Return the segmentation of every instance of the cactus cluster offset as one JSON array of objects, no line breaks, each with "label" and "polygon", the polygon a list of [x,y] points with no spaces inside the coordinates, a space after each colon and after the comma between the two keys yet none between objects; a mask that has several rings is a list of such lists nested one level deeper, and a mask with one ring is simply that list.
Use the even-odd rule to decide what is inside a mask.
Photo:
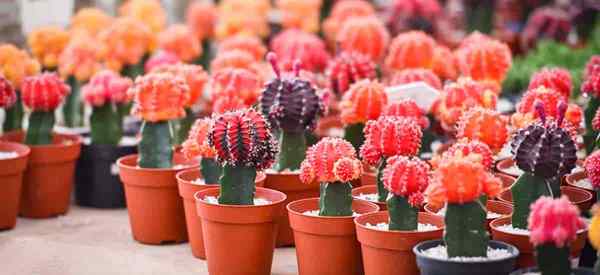
[{"label": "cactus cluster offset", "polygon": [[3,108],[8,108],[14,105],[17,99],[16,93],[12,85],[7,79],[0,75],[0,107]]},{"label": "cactus cluster offset", "polygon": [[49,112],[54,110],[61,104],[63,100],[70,92],[69,86],[54,73],[42,73],[42,74],[25,78],[21,85],[21,89],[24,105],[34,111]]},{"label": "cactus cluster offset", "polygon": [[331,88],[336,94],[341,95],[345,93],[349,89],[350,85],[362,79],[372,79],[376,77],[376,65],[370,58],[358,52],[352,51],[340,53],[338,56],[329,63],[326,73],[329,79]]},{"label": "cactus cluster offset", "polygon": [[558,247],[563,247],[576,239],[577,231],[586,227],[582,218],[580,217],[578,208],[570,202],[566,196],[562,196],[559,200],[544,196],[539,198],[536,202],[531,205],[531,212],[529,218],[528,227],[531,232],[530,241],[535,245],[552,244]]},{"label": "cactus cluster offset", "polygon": [[267,58],[271,63],[275,72],[278,77],[267,83],[260,98],[260,104],[263,115],[268,118],[271,125],[288,133],[302,133],[310,131],[313,129],[319,116],[324,113],[324,107],[316,91],[315,87],[308,81],[299,77],[299,63],[297,63],[294,69],[294,75],[290,77],[281,75],[276,63],[276,57],[274,53],[269,53]]},{"label": "cactus cluster offset", "polygon": [[384,111],[382,115],[387,116],[395,116],[400,117],[411,118],[415,120],[423,130],[424,129],[428,128],[430,123],[425,111],[418,106],[416,102],[412,99],[402,99],[402,100],[389,104]]},{"label": "cactus cluster offset", "polygon": [[539,100],[536,104],[536,108],[541,121],[532,124],[527,127],[520,130],[514,135],[511,143],[512,151],[517,166],[524,171],[546,179],[567,174],[574,168],[577,159],[576,154],[577,148],[569,132],[561,127],[564,114],[566,110],[566,104],[562,101],[558,107],[559,117],[555,120],[546,120],[544,106]]},{"label": "cactus cluster offset", "polygon": [[348,142],[340,138],[326,137],[314,145],[309,148],[306,154],[306,159],[302,162],[301,167],[300,179],[305,183],[310,183],[316,181],[324,183],[331,183],[341,181],[346,182],[353,179],[357,179],[361,175],[362,169],[360,161],[356,157],[356,152],[352,145]]},{"label": "cactus cluster offset", "polygon": [[491,150],[495,153],[497,153],[503,148],[509,137],[508,120],[506,117],[496,111],[479,107],[475,107],[470,109],[464,113],[458,122],[457,138],[466,138],[480,141],[488,145]]},{"label": "cactus cluster offset", "polygon": [[270,167],[274,161],[277,150],[277,144],[271,133],[268,123],[261,114],[252,109],[246,109],[233,112],[228,112],[216,117],[214,123],[212,130],[209,134],[209,144],[214,147],[216,153],[217,159],[222,165],[253,167],[257,169],[264,169]]},{"label": "cactus cluster offset", "polygon": [[414,207],[418,207],[423,203],[424,199],[423,193],[426,189],[429,183],[429,166],[423,161],[419,159],[402,156],[395,156],[387,159],[387,164],[383,172],[383,186],[395,196],[405,197],[410,205]]},{"label": "cactus cluster offset", "polygon": [[360,149],[361,156],[367,162],[372,165],[376,165],[382,158],[386,158],[397,155],[409,156],[413,156],[417,154],[421,145],[422,132],[420,127],[414,119],[389,116],[383,116],[376,120],[369,121],[364,130],[365,138],[365,142]]}]

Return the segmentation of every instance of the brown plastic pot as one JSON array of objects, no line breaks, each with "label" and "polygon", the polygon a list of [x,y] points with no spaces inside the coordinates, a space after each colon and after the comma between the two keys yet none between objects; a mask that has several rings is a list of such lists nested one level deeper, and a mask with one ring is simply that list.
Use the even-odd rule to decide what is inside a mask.
[{"label": "brown plastic pot", "polygon": [[[589,210],[593,204],[592,197],[592,193],[580,188],[573,187],[569,186],[560,186],[561,194],[566,195],[571,203],[575,205],[579,208],[581,212],[585,212]],[[512,204],[512,194],[511,190],[506,190],[500,194],[497,198],[501,201],[507,202]]]},{"label": "brown plastic pot", "polygon": [[593,202],[597,201],[596,192],[596,191],[590,188],[579,186],[576,183],[580,181],[587,178],[587,175],[585,171],[579,171],[574,173],[570,174],[565,177],[565,182],[566,182],[568,186],[575,188],[584,190],[592,194],[592,202]]},{"label": "brown plastic pot", "polygon": [[[363,274],[363,270],[360,246],[356,236],[356,231],[352,216],[339,217],[311,216],[303,213],[319,209],[319,198],[312,198],[296,201],[288,204],[287,209],[289,213],[290,223],[294,233],[299,274],[304,275],[318,274],[323,275],[334,275],[343,274],[348,275]],[[363,214],[378,212],[378,205],[368,202],[354,199],[352,207],[355,213]]]},{"label": "brown plastic pot", "polygon": [[[299,180],[299,172],[291,172],[279,173],[271,171],[266,171],[267,177],[265,183],[265,187],[282,192],[287,196],[285,203],[286,207],[290,202],[302,199],[318,197],[320,188],[318,182],[315,182],[310,184],[306,184]],[[276,242],[276,247],[290,246],[294,245],[294,237],[293,232],[290,226],[287,211],[284,211],[284,214],[278,219],[279,229]]]},{"label": "brown plastic pot", "polygon": [[361,243],[363,264],[365,275],[393,275],[397,274],[408,275],[418,275],[420,274],[416,264],[416,257],[412,250],[415,245],[423,241],[438,239],[443,237],[444,218],[433,214],[421,212],[418,217],[419,223],[435,225],[439,229],[428,231],[395,231],[381,230],[367,227],[366,224],[376,224],[384,222],[388,222],[389,216],[388,211],[372,213],[363,215],[355,219],[356,229],[358,241]]},{"label": "brown plastic pot", "polygon": [[175,177],[177,173],[185,169],[198,167],[198,161],[188,161],[179,153],[174,153],[174,160],[176,168],[156,169],[137,167],[138,154],[121,157],[117,162],[120,178],[124,185],[126,201],[133,238],[140,243],[151,244],[179,243],[187,240],[187,235],[184,210],[182,201],[178,194],[177,181]]},{"label": "brown plastic pot", "polygon": [[[512,215],[513,209],[512,204],[506,202],[493,200],[488,200],[486,206],[487,211],[499,214],[504,217],[504,216],[508,216]],[[434,207],[429,204],[425,204],[424,209],[427,213],[430,213],[435,215],[444,216],[438,213],[440,209],[439,207]],[[486,226],[489,232],[491,230],[490,223],[497,218],[486,218]]]},{"label": "brown plastic pot", "polygon": [[[201,177],[200,169],[195,168],[182,171],[176,174],[178,185],[179,194],[183,200],[188,236],[192,252],[193,255],[197,258],[206,259],[205,249],[202,231],[202,225],[201,220],[198,216],[196,209],[196,205],[194,195],[195,193],[206,189],[219,187],[219,184],[196,184],[193,182]],[[255,182],[257,187],[263,187],[266,176],[263,172],[258,172]]]},{"label": "brown plastic pot", "polygon": [[21,196],[21,191],[23,179],[23,174],[26,168],[30,150],[27,146],[17,143],[0,141],[0,152],[13,152],[17,153],[17,157],[5,159],[0,159],[0,181],[2,184],[2,190],[0,193],[0,217],[0,230],[10,229],[15,227],[17,219],[17,215],[19,210],[19,204]]},{"label": "brown plastic pot", "polygon": [[[536,262],[534,254],[535,250],[529,239],[529,235],[519,234],[498,230],[499,227],[503,225],[511,224],[511,217],[504,217],[495,220],[490,223],[492,237],[494,240],[501,241],[511,244],[517,247],[520,253],[520,254],[517,260],[517,267],[522,268],[531,267],[536,265]],[[577,233],[577,238],[571,245],[571,257],[578,258],[586,242],[587,230],[582,230]]]},{"label": "brown plastic pot", "polygon": [[364,199],[357,198],[361,194],[377,194],[377,186],[375,185],[368,185],[359,187],[352,189],[352,195],[355,199],[359,200],[366,201],[377,204],[382,211],[387,210],[387,206],[386,202],[373,201],[369,201]]},{"label": "brown plastic pot", "polygon": [[210,274],[229,275],[236,275],[247,274],[264,275],[271,274],[271,269],[277,231],[277,221],[284,211],[285,194],[278,191],[260,187],[256,188],[255,197],[266,199],[272,203],[264,205],[228,205],[212,204],[203,200],[208,196],[219,196],[219,188],[206,189],[195,194],[197,213],[201,219],[208,262],[208,270]]},{"label": "brown plastic pot", "polygon": [[[73,187],[75,166],[81,150],[81,137],[72,135],[53,134],[53,143],[48,145],[37,145],[29,146],[31,151],[28,160],[28,164],[24,175],[22,188],[19,214],[24,217],[31,218],[45,218],[52,217],[64,214],[68,211]],[[9,133],[3,135],[2,140],[20,143],[24,142],[25,132],[18,131]]]}]

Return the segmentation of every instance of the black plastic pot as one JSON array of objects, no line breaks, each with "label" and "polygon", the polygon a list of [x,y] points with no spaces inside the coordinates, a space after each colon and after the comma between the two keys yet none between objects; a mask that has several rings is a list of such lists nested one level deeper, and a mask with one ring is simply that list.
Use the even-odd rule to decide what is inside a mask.
[{"label": "black plastic pot", "polygon": [[[594,275],[594,271],[592,269],[586,268],[575,268],[577,269],[573,269],[571,274],[569,275]],[[532,272],[538,272],[538,271],[537,267],[533,267],[531,268],[521,269],[511,273],[510,275],[519,275],[526,274]]]},{"label": "black plastic pot", "polygon": [[444,244],[442,240],[433,240],[419,243],[412,249],[416,256],[417,265],[422,275],[509,275],[515,268],[517,259],[519,252],[517,248],[507,243],[496,241],[489,241],[489,247],[496,249],[507,249],[513,256],[504,259],[484,261],[474,262],[467,262],[444,259],[439,259],[431,257],[422,253],[424,250]]},{"label": "black plastic pot", "polygon": [[91,144],[89,145],[82,145],[81,155],[77,163],[75,179],[75,197],[77,205],[100,208],[120,208],[125,206],[124,190],[119,178],[116,160],[121,157],[127,155],[134,154],[138,151],[136,146],[95,145]]}]

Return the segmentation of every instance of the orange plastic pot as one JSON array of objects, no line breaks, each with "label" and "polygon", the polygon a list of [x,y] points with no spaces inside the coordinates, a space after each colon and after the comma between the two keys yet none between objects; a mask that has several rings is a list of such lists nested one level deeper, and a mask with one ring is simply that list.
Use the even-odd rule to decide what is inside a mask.
[{"label": "orange plastic pot", "polygon": [[[513,207],[511,203],[503,202],[505,201],[488,200],[486,206],[486,211],[499,214],[502,216],[511,216],[513,211]],[[440,207],[434,207],[430,204],[425,204],[424,210],[428,213],[430,213],[435,215],[444,216],[439,213]],[[497,218],[486,218],[486,226],[489,232],[491,230],[490,223]]]},{"label": "orange plastic pot", "polygon": [[179,153],[174,153],[174,160],[175,168],[157,169],[137,167],[138,154],[121,157],[117,162],[119,169],[119,176],[124,185],[125,195],[133,238],[140,243],[151,244],[179,243],[187,240],[187,235],[183,203],[178,193],[176,174],[185,169],[198,167],[198,161],[188,161]]},{"label": "orange plastic pot", "polygon": [[19,204],[21,196],[21,191],[23,179],[23,174],[26,168],[30,151],[29,147],[21,144],[10,142],[0,142],[0,152],[14,152],[18,155],[14,158],[0,159],[0,182],[2,182],[2,190],[0,193],[0,217],[0,230],[10,229],[15,227],[19,208]]},{"label": "orange plastic pot", "polygon": [[[494,240],[501,241],[511,244],[517,247],[520,253],[517,262],[517,267],[522,268],[536,266],[536,260],[534,254],[535,250],[534,246],[530,243],[529,235],[515,233],[498,230],[499,226],[511,224],[511,217],[504,217],[495,220],[490,223],[492,237]],[[578,258],[586,242],[587,230],[582,230],[577,233],[577,238],[570,246],[572,258]]]},{"label": "orange plastic pot", "polygon": [[[19,214],[24,217],[31,218],[46,218],[64,214],[68,211],[73,187],[75,166],[81,150],[81,137],[73,135],[53,134],[53,143],[48,145],[37,145],[29,146],[31,151],[29,156],[26,170],[24,175],[22,188]],[[5,134],[1,140],[21,143],[25,140],[25,132],[18,131]]]},{"label": "orange plastic pot", "polygon": [[[196,209],[196,205],[194,195],[195,193],[206,189],[219,187],[219,184],[195,184],[194,181],[201,178],[200,169],[189,169],[177,173],[176,177],[178,184],[179,194],[183,200],[187,231],[192,253],[197,258],[206,259],[205,249],[202,231],[202,225],[201,220],[198,216]],[[262,187],[266,178],[264,173],[260,172],[257,175],[255,182],[257,187]]]},{"label": "orange plastic pot", "polygon": [[514,183],[516,182],[516,178],[506,174],[498,173],[494,176],[500,179],[502,183],[502,186],[503,190],[507,190],[511,188]]},{"label": "orange plastic pot", "polygon": [[[363,274],[363,269],[360,245],[356,236],[356,230],[352,216],[339,217],[311,216],[303,213],[319,209],[319,198],[312,198],[293,202],[287,205],[291,226],[294,231],[299,274],[304,275],[318,274],[323,275],[334,275],[343,274],[348,275]],[[355,213],[363,214],[378,212],[378,205],[368,202],[354,199],[352,207]]]},{"label": "orange plastic pot", "polygon": [[364,271],[366,275],[393,275],[397,274],[410,275],[419,275],[419,271],[416,264],[416,257],[412,250],[414,246],[423,241],[438,239],[443,237],[444,218],[439,216],[428,213],[419,213],[418,219],[419,223],[435,225],[439,229],[428,231],[394,231],[382,230],[366,227],[368,223],[373,225],[389,221],[389,213],[386,211],[373,213],[363,215],[355,219],[356,228],[358,241],[361,243]]},{"label": "orange plastic pot", "polygon": [[[266,171],[267,177],[265,183],[265,187],[282,192],[287,196],[285,203],[285,205],[293,201],[309,198],[319,197],[320,185],[316,182],[310,184],[306,184],[299,180],[299,172],[287,172],[279,173],[270,171]],[[294,245],[294,237],[293,232],[290,226],[287,211],[284,211],[284,214],[278,219],[279,229],[276,244],[277,247],[288,246]]]},{"label": "orange plastic pot", "polygon": [[197,212],[202,221],[202,227],[208,262],[208,270],[210,274],[227,275],[238,275],[245,274],[266,275],[271,274],[271,269],[277,231],[277,220],[283,215],[285,198],[285,194],[274,190],[257,187],[254,197],[267,199],[271,203],[264,205],[228,205],[212,204],[205,201],[206,196],[219,196],[219,188],[206,189],[195,194]]},{"label": "orange plastic pot", "polygon": [[[589,210],[593,204],[592,197],[592,193],[583,189],[569,186],[560,186],[561,194],[567,196],[570,202],[575,205],[579,208],[581,212],[585,212]],[[512,204],[512,194],[511,190],[506,190],[499,195],[498,198],[501,201],[507,202]]]},{"label": "orange plastic pot", "polygon": [[387,210],[387,206],[386,202],[373,201],[369,201],[364,199],[359,198],[358,196],[362,194],[377,194],[377,186],[375,185],[368,185],[359,187],[352,189],[352,195],[355,199],[360,200],[366,201],[377,204],[378,205],[380,210]]}]

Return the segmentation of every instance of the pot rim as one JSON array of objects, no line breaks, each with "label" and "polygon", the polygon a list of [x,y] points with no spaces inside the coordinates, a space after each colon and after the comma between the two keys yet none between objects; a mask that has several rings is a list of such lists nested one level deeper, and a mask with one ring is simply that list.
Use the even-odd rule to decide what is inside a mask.
[{"label": "pot rim", "polygon": [[583,179],[587,178],[587,174],[585,170],[581,170],[583,171],[578,171],[567,175],[565,176],[565,180],[570,187],[578,188],[586,190],[592,192],[596,192],[592,189],[582,187],[575,185],[576,182]]},{"label": "pot rim", "polygon": [[[199,176],[194,179],[198,179],[203,178],[201,172],[201,170],[197,167],[189,167],[185,169],[177,172],[175,176],[178,181],[179,182],[183,182],[187,184],[190,184],[190,180],[184,179],[183,176],[192,173],[198,173]],[[262,171],[257,171],[255,182],[259,182],[265,179],[266,177],[265,173]],[[206,185],[218,186],[218,182],[214,184],[203,184]]]},{"label": "pot rim", "polygon": [[283,203],[287,198],[285,194],[279,191],[272,189],[260,187],[255,187],[256,191],[261,190],[274,193],[281,196],[275,201],[271,201],[267,204],[261,205],[235,205],[219,204],[215,204],[207,202],[201,196],[206,194],[204,193],[212,193],[217,191],[217,194],[220,193],[220,187],[210,187],[212,188],[207,188],[201,191],[194,193],[194,198],[195,202],[205,205],[215,207],[229,208],[236,209],[259,208],[266,208],[271,207],[274,205]]},{"label": "pot rim", "polygon": [[125,169],[141,171],[148,172],[152,171],[159,172],[165,172],[180,171],[198,167],[199,165],[198,163],[192,164],[186,164],[181,166],[183,167],[174,168],[176,167],[164,168],[144,168],[123,163],[124,161],[128,161],[133,158],[135,158],[135,162],[137,163],[137,159],[139,154],[131,154],[121,157],[117,160],[117,164],[120,169]]},{"label": "pot rim", "polygon": [[497,259],[490,259],[483,261],[467,261],[453,260],[452,258],[442,259],[437,258],[426,255],[419,248],[427,244],[431,244],[435,243],[443,245],[444,243],[443,239],[437,239],[435,240],[430,240],[421,242],[414,246],[412,250],[414,254],[418,257],[424,258],[432,261],[443,262],[455,263],[462,264],[479,264],[498,263],[512,259],[519,258],[520,252],[517,247],[505,242],[494,240],[489,240],[488,247],[490,247],[492,243],[498,246],[505,246],[508,251],[513,253],[509,257]]},{"label": "pot rim", "polygon": [[[490,228],[495,231],[510,235],[525,236],[527,237],[531,235],[529,234],[526,235],[522,234],[518,234],[511,232],[500,230],[496,227],[498,227],[502,225],[512,225],[512,215],[509,216],[505,216],[495,219],[491,222],[490,223]],[[586,228],[578,230],[576,233],[578,235],[583,234],[587,234],[585,233],[589,230],[586,226]],[[504,222],[507,221],[509,222]]]},{"label": "pot rim", "polygon": [[[334,220],[345,220],[350,218],[353,219],[359,216],[355,216],[315,216],[309,215],[296,211],[292,209],[295,205],[300,204],[306,201],[317,201],[318,203],[319,198],[308,198],[304,199],[298,200],[288,203],[286,207],[288,213],[305,217],[305,218],[319,220],[319,219]],[[377,204],[363,200],[360,200],[353,197],[353,201],[358,201],[364,203],[370,204],[376,207],[377,211],[374,212],[356,213],[360,216],[366,214],[371,213],[375,213],[379,212],[379,207]],[[312,210],[319,210],[318,208]]]},{"label": "pot rim", "polygon": [[[23,143],[33,149],[47,149],[61,147],[68,147],[80,145],[82,144],[82,138],[80,135],[70,134],[61,134],[53,132],[52,135],[55,137],[60,137],[64,139],[72,141],[72,143],[66,143],[62,142],[60,143],[56,143],[41,145],[30,145]],[[23,132],[26,134],[26,131]]]},{"label": "pot rim", "polygon": [[[508,216],[511,216],[513,211],[514,211],[514,207],[512,204],[505,201],[497,200],[488,200],[486,203],[486,209],[488,213],[490,212],[488,208],[489,208],[487,204],[500,204],[504,206],[508,206],[512,209],[511,214],[508,214],[496,213],[501,215],[501,217],[497,218],[486,218],[488,221],[497,219]],[[429,203],[425,203],[423,208],[427,213],[435,215],[442,216],[444,215],[438,214],[439,210],[438,208],[438,212],[434,212],[435,209],[433,209],[431,204]]]},{"label": "pot rim", "polygon": [[[389,211],[381,211],[363,214],[355,218],[354,221],[355,225],[360,228],[365,230],[377,232],[381,232],[385,234],[404,235],[417,235],[425,233],[431,233],[441,231],[443,231],[445,227],[445,224],[438,228],[434,230],[421,231],[417,231],[387,230],[383,230],[366,226],[363,220],[368,218],[374,215],[389,215]],[[419,212],[417,217],[425,216],[429,216],[439,218],[439,216],[429,213],[423,212]]]},{"label": "pot rim", "polygon": [[17,153],[17,157],[2,159],[1,158],[0,163],[14,161],[29,156],[31,152],[31,147],[30,149],[29,145],[24,144],[15,142],[3,141],[0,140],[0,146],[2,145],[6,145],[14,147],[19,151],[14,151]]}]

